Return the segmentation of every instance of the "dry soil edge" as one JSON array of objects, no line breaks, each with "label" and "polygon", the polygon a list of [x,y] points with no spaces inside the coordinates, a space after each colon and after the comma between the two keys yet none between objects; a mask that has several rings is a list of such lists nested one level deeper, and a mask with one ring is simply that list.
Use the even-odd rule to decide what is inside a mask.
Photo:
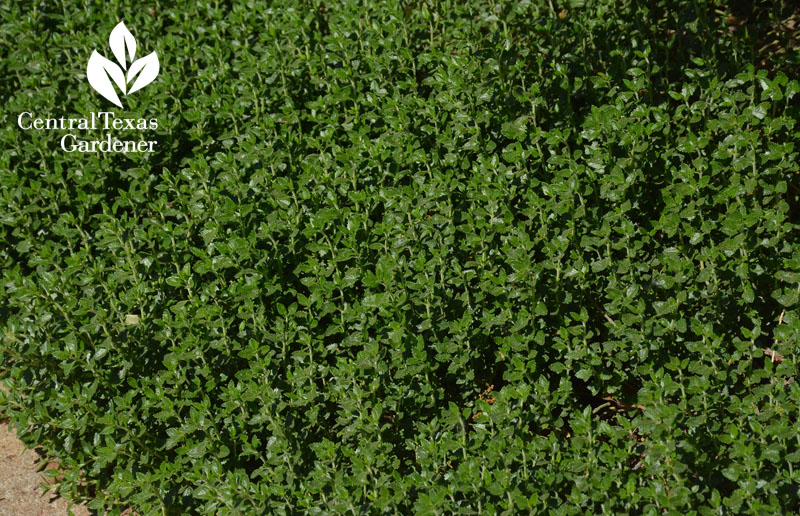
[{"label": "dry soil edge", "polygon": [[[38,470],[41,465],[41,459],[35,451],[26,448],[6,422],[0,425],[0,516],[68,516],[69,501],[59,497],[52,491],[46,494],[40,486],[46,479]],[[75,516],[91,516],[90,511],[83,505],[73,505],[70,509]]]}]

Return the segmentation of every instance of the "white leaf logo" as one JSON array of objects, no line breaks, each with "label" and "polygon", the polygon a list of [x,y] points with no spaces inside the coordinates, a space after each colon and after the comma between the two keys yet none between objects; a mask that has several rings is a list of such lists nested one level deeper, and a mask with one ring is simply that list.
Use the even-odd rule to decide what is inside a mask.
[{"label": "white leaf logo", "polygon": [[124,95],[125,91],[125,79],[122,70],[113,62],[107,59],[94,50],[88,62],[87,71],[87,77],[91,86],[105,98],[122,109],[122,105],[109,77],[115,82]]},{"label": "white leaf logo", "polygon": [[134,58],[136,50],[136,44],[135,39],[124,24],[124,22],[120,22],[112,31],[109,38],[109,44],[115,57],[124,70],[126,67],[125,49],[127,48],[129,60],[132,62]]},{"label": "white leaf logo", "polygon": [[[122,21],[112,31],[109,38],[109,44],[119,66],[94,50],[87,64],[87,78],[91,86],[102,96],[122,109],[122,104],[114,86],[124,95],[137,91],[153,81],[158,75],[160,67],[157,55],[153,52],[142,58],[134,61],[136,50],[136,41]],[[130,61],[130,67],[127,66]]]},{"label": "white leaf logo", "polygon": [[127,83],[130,83],[135,77],[135,81],[128,91],[128,93],[132,93],[144,87],[155,79],[159,72],[159,62],[156,53],[154,52],[132,63],[127,75]]}]

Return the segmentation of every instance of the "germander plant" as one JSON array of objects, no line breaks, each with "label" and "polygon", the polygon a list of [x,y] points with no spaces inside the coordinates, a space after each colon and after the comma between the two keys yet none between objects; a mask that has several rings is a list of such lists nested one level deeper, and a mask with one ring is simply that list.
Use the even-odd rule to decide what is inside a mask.
[{"label": "germander plant", "polygon": [[110,110],[84,81],[85,60],[119,21],[92,3],[58,2],[0,6],[4,119],[0,160],[0,369],[8,389],[1,406],[28,444],[40,446],[63,465],[58,490],[110,515],[130,506],[142,514],[727,514],[789,513],[798,511],[798,298],[800,294],[797,53],[787,36],[767,62],[758,53],[764,34],[789,12],[771,1],[754,11],[718,2],[319,2],[118,6],[119,15],[159,53],[159,78],[126,100],[116,118],[157,119],[155,153],[65,154],[52,133],[19,130],[14,123],[22,111],[44,119]]}]

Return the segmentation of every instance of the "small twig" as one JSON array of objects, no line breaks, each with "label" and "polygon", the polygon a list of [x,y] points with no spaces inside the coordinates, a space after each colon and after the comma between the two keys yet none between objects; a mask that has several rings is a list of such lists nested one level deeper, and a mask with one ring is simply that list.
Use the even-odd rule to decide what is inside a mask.
[{"label": "small twig", "polygon": [[611,405],[612,401],[608,401],[600,405],[592,410],[592,414],[596,414],[597,413],[604,408]]},{"label": "small twig", "polygon": [[612,318],[605,313],[603,314],[607,321],[612,324],[615,328],[618,327],[618,326]]},{"label": "small twig", "polygon": [[[783,361],[784,357],[783,355],[769,348],[763,348],[766,354],[770,355],[772,363],[778,362],[779,363]],[[784,308],[779,318],[778,325],[782,324],[786,309]],[[778,342],[776,338],[773,344],[777,345]]]},{"label": "small twig", "polygon": [[638,404],[630,404],[623,402],[617,400],[610,396],[607,396],[601,399],[606,400],[616,405],[620,409],[626,411],[633,409],[645,410],[645,406]]},{"label": "small twig", "polygon": [[777,362],[780,363],[784,360],[784,356],[780,353],[775,351],[770,348],[762,348],[765,354],[771,358],[771,362],[773,363]]}]

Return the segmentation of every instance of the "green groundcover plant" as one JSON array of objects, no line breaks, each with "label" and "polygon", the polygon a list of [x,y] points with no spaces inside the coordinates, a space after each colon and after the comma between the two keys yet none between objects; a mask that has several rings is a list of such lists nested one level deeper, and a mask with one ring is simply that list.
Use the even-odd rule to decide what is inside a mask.
[{"label": "green groundcover plant", "polygon": [[[0,374],[9,390],[0,407],[27,442],[61,462],[60,493],[111,515],[130,507],[142,514],[774,514],[800,511],[800,304],[800,182],[796,35],[785,30],[791,4],[683,0],[368,2],[350,1],[134,2],[14,1],[0,5],[0,93],[4,119],[0,132]],[[162,69],[156,80],[113,106],[86,82],[87,60],[122,19],[137,39],[141,55],[156,51]],[[64,152],[61,130],[21,130],[17,117],[76,118],[100,111],[156,123],[119,134],[157,143],[149,152]],[[106,132],[80,130],[81,139],[102,141]]]}]

